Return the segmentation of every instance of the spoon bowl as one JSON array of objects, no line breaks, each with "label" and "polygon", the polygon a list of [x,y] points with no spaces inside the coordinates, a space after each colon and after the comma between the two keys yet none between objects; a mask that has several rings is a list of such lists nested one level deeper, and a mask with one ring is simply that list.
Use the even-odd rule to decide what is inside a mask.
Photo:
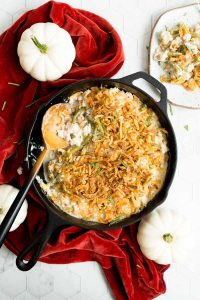
[{"label": "spoon bowl", "polygon": [[59,136],[58,133],[59,130],[62,130],[64,124],[65,126],[66,122],[68,122],[70,118],[70,114],[66,104],[64,103],[59,103],[50,107],[45,114],[43,118],[42,125],[42,133],[43,139],[47,149],[54,150],[60,149],[62,148],[66,148],[68,145],[67,141]]}]

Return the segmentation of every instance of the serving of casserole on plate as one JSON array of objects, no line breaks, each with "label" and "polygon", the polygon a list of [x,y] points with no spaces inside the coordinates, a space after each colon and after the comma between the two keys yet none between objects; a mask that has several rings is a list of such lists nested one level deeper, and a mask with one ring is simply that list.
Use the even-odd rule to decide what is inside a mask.
[{"label": "serving of casserole on plate", "polygon": [[177,105],[192,108],[200,108],[200,13],[197,4],[187,6],[174,9],[168,11],[161,16],[156,23],[152,32],[149,55],[149,71],[152,76],[163,82],[168,91],[168,97],[169,101]]}]

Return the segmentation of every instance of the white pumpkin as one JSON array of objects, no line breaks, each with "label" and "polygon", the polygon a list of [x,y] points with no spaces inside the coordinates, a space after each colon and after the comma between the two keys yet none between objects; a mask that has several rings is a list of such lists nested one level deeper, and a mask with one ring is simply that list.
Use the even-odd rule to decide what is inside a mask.
[{"label": "white pumpkin", "polygon": [[182,262],[185,260],[188,251],[190,247],[190,228],[184,217],[179,214],[176,211],[164,208],[159,208],[146,216],[142,219],[139,225],[138,230],[137,239],[141,249],[142,253],[148,258],[160,264],[169,264],[173,262]]},{"label": "white pumpkin", "polygon": [[34,78],[40,81],[51,81],[55,80],[59,78],[69,71],[75,58],[75,48],[72,42],[71,37],[67,31],[61,28],[54,23],[46,22],[48,23],[37,23],[33,25],[29,28],[24,31],[18,44],[17,52],[19,57],[20,63],[22,68]]},{"label": "white pumpkin", "polygon": [[[10,185],[4,184],[5,185],[0,185],[0,224],[1,224],[10,207],[11,206],[19,191],[18,189]],[[14,222],[10,230],[10,231],[14,231],[15,229],[19,227],[19,226],[25,219],[27,215],[28,204],[26,200],[25,200]]]}]

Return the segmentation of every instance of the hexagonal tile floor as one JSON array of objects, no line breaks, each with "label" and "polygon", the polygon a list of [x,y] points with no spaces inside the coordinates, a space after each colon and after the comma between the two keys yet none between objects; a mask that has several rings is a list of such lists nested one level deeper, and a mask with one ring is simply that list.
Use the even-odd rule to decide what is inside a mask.
[{"label": "hexagonal tile floor", "polygon": [[[200,246],[199,230],[200,226],[199,210],[200,190],[199,186],[200,178],[200,138],[200,112],[181,108],[173,107],[173,115],[169,115],[177,135],[179,154],[178,171],[168,198],[165,205],[179,210],[190,219],[193,235],[197,238],[189,258],[184,265],[174,265],[167,271],[165,276],[167,288],[167,294],[156,298],[162,300],[200,300],[199,292],[200,270],[199,258]],[[15,265],[15,257],[3,246],[0,252],[0,300],[61,300],[65,299],[72,300],[110,300],[114,298],[97,263],[91,262],[61,266],[38,263],[34,269],[26,273],[19,272]],[[115,77],[121,77],[140,70],[148,70],[147,60],[149,37],[153,25],[157,17],[165,10],[194,2],[189,0],[123,0],[69,0],[65,2],[73,6],[90,10],[104,17],[114,25],[121,36],[125,51],[126,60],[122,68]],[[27,10],[32,9],[46,2],[45,0],[8,0],[4,1],[0,0],[0,32],[2,32],[14,22],[23,13]],[[138,85],[150,92],[149,86],[138,80]],[[189,132],[184,129],[184,124],[189,124]]]}]

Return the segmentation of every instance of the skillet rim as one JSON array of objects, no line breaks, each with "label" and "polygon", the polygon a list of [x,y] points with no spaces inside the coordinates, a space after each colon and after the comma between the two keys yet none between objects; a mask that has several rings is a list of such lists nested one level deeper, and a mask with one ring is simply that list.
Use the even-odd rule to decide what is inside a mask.
[{"label": "skillet rim", "polygon": [[[156,195],[147,205],[144,209],[140,212],[111,225],[109,223],[107,224],[99,223],[95,222],[87,221],[73,217],[63,211],[52,202],[47,197],[43,192],[35,178],[33,185],[35,191],[39,197],[39,199],[45,206],[47,213],[51,213],[51,217],[55,216],[55,219],[62,219],[64,225],[72,225],[81,227],[86,229],[101,230],[107,230],[125,227],[135,223],[142,219],[146,215],[152,211],[166,200],[168,192],[173,180],[175,173],[177,161],[177,147],[175,134],[171,123],[167,115],[159,106],[152,97],[143,90],[132,84],[126,82],[121,79],[99,78],[95,78],[80,81],[72,83],[64,87],[51,96],[49,100],[45,103],[38,109],[34,118],[33,123],[30,129],[27,141],[26,153],[28,159],[27,164],[30,171],[31,163],[29,157],[30,153],[29,149],[31,144],[31,139],[33,131],[37,123],[38,117],[42,110],[48,107],[50,103],[60,96],[68,90],[72,89],[73,90],[78,86],[83,86],[78,90],[85,90],[84,85],[93,83],[90,87],[95,86],[95,83],[107,85],[111,84],[116,83],[120,85],[122,89],[126,90],[126,86],[129,89],[135,90],[144,96],[146,100],[145,103],[152,108],[157,115],[159,119],[163,118],[167,125],[169,134],[171,147],[170,148],[170,157],[166,176],[163,185],[161,189]],[[76,92],[77,91],[72,91],[71,95]],[[144,99],[139,99],[144,102]]]}]

